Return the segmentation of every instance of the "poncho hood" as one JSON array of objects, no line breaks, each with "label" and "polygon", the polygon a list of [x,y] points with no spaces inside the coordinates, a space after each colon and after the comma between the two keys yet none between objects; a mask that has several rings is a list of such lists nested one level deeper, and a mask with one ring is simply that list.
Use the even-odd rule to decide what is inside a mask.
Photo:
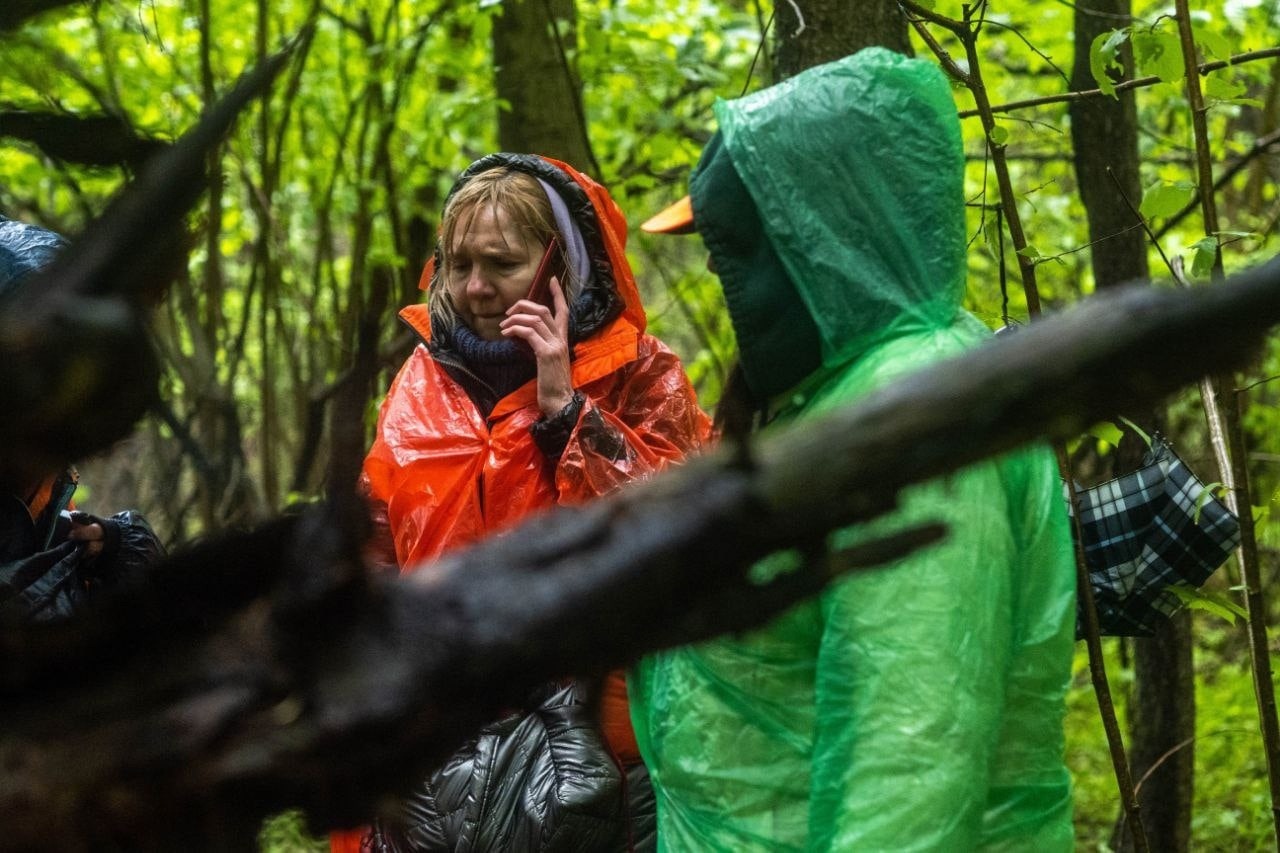
[{"label": "poncho hood", "polygon": [[[894,337],[948,327],[958,313],[965,286],[963,159],[958,118],[948,82],[936,65],[871,47],[845,59],[817,67],[755,94],[715,104],[720,138],[708,146],[689,184],[695,220],[719,273],[738,338],[744,372],[753,393],[761,399],[779,393],[821,365],[837,366]],[[718,191],[739,181],[749,210]]]},{"label": "poncho hood", "polygon": [[[562,161],[537,155],[501,152],[476,160],[462,173],[450,192],[445,203],[475,176],[491,169],[505,167],[526,173],[542,181],[559,195],[582,234],[590,264],[590,274],[582,292],[571,305],[573,340],[585,340],[621,314],[640,333],[646,328],[646,319],[633,272],[626,257],[627,227],[625,217],[604,186]],[[441,330],[433,317],[429,334],[423,309],[415,307],[413,318],[405,317],[421,334],[438,338]],[[420,286],[424,289],[435,286],[440,256],[439,249],[425,269]]]},{"label": "poncho hood", "polygon": [[0,295],[4,295],[29,275],[48,266],[59,252],[67,246],[66,240],[56,233],[47,229],[0,216]]}]

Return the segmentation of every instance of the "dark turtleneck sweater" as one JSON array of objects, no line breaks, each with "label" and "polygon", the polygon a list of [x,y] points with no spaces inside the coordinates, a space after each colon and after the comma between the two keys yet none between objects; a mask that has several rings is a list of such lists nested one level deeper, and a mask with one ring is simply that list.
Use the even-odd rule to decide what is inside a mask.
[{"label": "dark turtleneck sweater", "polygon": [[[435,350],[435,357],[462,387],[486,419],[500,400],[537,375],[536,361],[531,350],[520,341],[505,339],[487,342],[463,323],[458,323]],[[563,410],[551,418],[542,417],[531,428],[532,437],[549,460],[558,460],[566,445],[580,413],[584,400],[580,393],[575,392],[573,399]]]}]

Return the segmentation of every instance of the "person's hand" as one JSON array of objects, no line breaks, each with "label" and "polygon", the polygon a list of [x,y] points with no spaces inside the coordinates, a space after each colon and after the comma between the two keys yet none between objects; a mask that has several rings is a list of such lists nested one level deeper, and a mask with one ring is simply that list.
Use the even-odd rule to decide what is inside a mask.
[{"label": "person's hand", "polygon": [[73,517],[70,529],[67,535],[67,539],[81,545],[83,554],[86,559],[92,559],[101,554],[105,546],[105,531],[99,523],[78,521]]},{"label": "person's hand", "polygon": [[503,336],[522,340],[531,348],[536,358],[537,371],[538,406],[547,418],[553,417],[571,402],[573,394],[570,361],[570,347],[568,338],[569,312],[566,300],[558,278],[553,277],[549,283],[553,305],[552,309],[526,299],[519,300],[510,307],[500,326]]}]

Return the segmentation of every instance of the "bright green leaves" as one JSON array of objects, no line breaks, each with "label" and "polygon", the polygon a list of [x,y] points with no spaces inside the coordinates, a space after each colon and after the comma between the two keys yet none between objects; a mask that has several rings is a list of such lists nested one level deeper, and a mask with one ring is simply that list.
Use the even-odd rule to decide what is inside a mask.
[{"label": "bright green leaves", "polygon": [[1197,46],[1204,54],[1206,59],[1211,58],[1223,60],[1231,59],[1232,51],[1232,45],[1229,39],[1221,32],[1210,28],[1207,20],[1192,20],[1192,31],[1194,40]]},{"label": "bright green leaves", "polygon": [[1185,68],[1180,41],[1176,30],[1168,29],[1144,30],[1140,29],[1134,31],[1132,39],[1135,63],[1143,74],[1154,76],[1167,83],[1174,83],[1184,78]]},{"label": "bright green leaves", "polygon": [[[1180,36],[1172,20],[1165,18],[1152,27],[1133,26],[1104,33],[1095,38],[1090,51],[1091,72],[1101,91],[1116,97],[1116,80],[1124,73],[1121,52],[1126,41],[1131,44],[1137,73],[1141,76],[1153,76],[1165,83],[1176,83],[1184,79],[1186,70]],[[1203,22],[1195,22],[1192,28],[1195,43],[1206,59],[1228,59],[1232,56],[1230,40]],[[1242,85],[1218,76],[1209,76],[1206,82],[1206,94],[1218,101],[1262,105],[1239,97],[1245,89]]]},{"label": "bright green leaves", "polygon": [[1208,275],[1212,270],[1217,257],[1218,249],[1218,241],[1212,237],[1204,237],[1191,246],[1192,259],[1191,270],[1192,275],[1196,277],[1203,277]]},{"label": "bright green leaves", "polygon": [[998,261],[1001,256],[1003,246],[1004,232],[1001,226],[1000,218],[994,215],[988,215],[983,218],[982,228],[984,244],[992,259]]},{"label": "bright green leaves", "polygon": [[1262,101],[1254,98],[1242,97],[1246,91],[1246,85],[1235,80],[1231,80],[1219,75],[1210,75],[1204,80],[1203,91],[1206,99],[1219,103],[1226,103],[1253,107],[1261,109],[1265,106]]},{"label": "bright green leaves", "polygon": [[1103,421],[1092,426],[1075,438],[1067,442],[1067,450],[1069,454],[1074,454],[1079,451],[1081,446],[1092,446],[1100,457],[1104,457],[1117,448],[1123,435],[1123,431],[1115,424],[1109,421]]},{"label": "bright green leaves", "polygon": [[1090,51],[1090,65],[1093,76],[1101,91],[1116,98],[1115,80],[1122,76],[1124,68],[1120,52],[1126,42],[1131,42],[1135,65],[1142,74],[1158,77],[1161,81],[1171,83],[1182,79],[1185,73],[1180,42],[1176,30],[1158,28],[1125,28],[1104,33],[1095,38]]},{"label": "bright green leaves", "polygon": [[1162,181],[1150,187],[1144,192],[1140,206],[1140,212],[1147,220],[1172,216],[1180,211],[1196,197],[1197,186],[1190,181],[1182,180],[1174,182]]},{"label": "bright green leaves", "polygon": [[1115,97],[1116,93],[1112,72],[1118,77],[1123,73],[1123,65],[1120,59],[1119,51],[1129,36],[1127,28],[1101,34],[1095,38],[1090,50],[1090,64],[1091,72],[1101,91],[1108,95]]},{"label": "bright green leaves", "polygon": [[1124,432],[1112,422],[1106,421],[1095,425],[1088,430],[1088,434],[1098,440],[1101,444],[1111,448],[1118,447]]},{"label": "bright green leaves", "polygon": [[1201,610],[1215,615],[1233,624],[1237,618],[1247,619],[1248,615],[1246,610],[1227,596],[1216,591],[1179,584],[1169,588],[1181,601],[1184,605],[1193,610]]}]

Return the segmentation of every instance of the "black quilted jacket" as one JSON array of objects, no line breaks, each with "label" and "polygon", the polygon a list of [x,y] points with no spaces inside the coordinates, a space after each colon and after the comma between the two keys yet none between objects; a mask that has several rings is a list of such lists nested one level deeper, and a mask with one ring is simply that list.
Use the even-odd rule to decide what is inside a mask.
[{"label": "black quilted jacket", "polygon": [[43,621],[61,620],[75,615],[94,597],[112,588],[142,580],[147,571],[164,556],[164,549],[145,519],[134,511],[125,511],[106,518],[94,518],[105,530],[104,552],[91,560],[84,557],[83,548],[66,539],[66,524],[59,522],[74,490],[73,477],[65,473],[55,481],[53,499],[37,519],[31,519],[25,503],[16,496],[0,494],[0,619]]},{"label": "black quilted jacket", "polygon": [[400,853],[404,851],[468,851],[472,853],[496,853],[500,851],[652,851],[655,847],[654,797],[643,764],[621,770],[608,751],[595,720],[595,709],[585,702],[580,684],[548,685],[534,711],[511,715],[489,726],[438,770],[405,802],[399,820],[381,823],[365,845],[376,853]]}]

